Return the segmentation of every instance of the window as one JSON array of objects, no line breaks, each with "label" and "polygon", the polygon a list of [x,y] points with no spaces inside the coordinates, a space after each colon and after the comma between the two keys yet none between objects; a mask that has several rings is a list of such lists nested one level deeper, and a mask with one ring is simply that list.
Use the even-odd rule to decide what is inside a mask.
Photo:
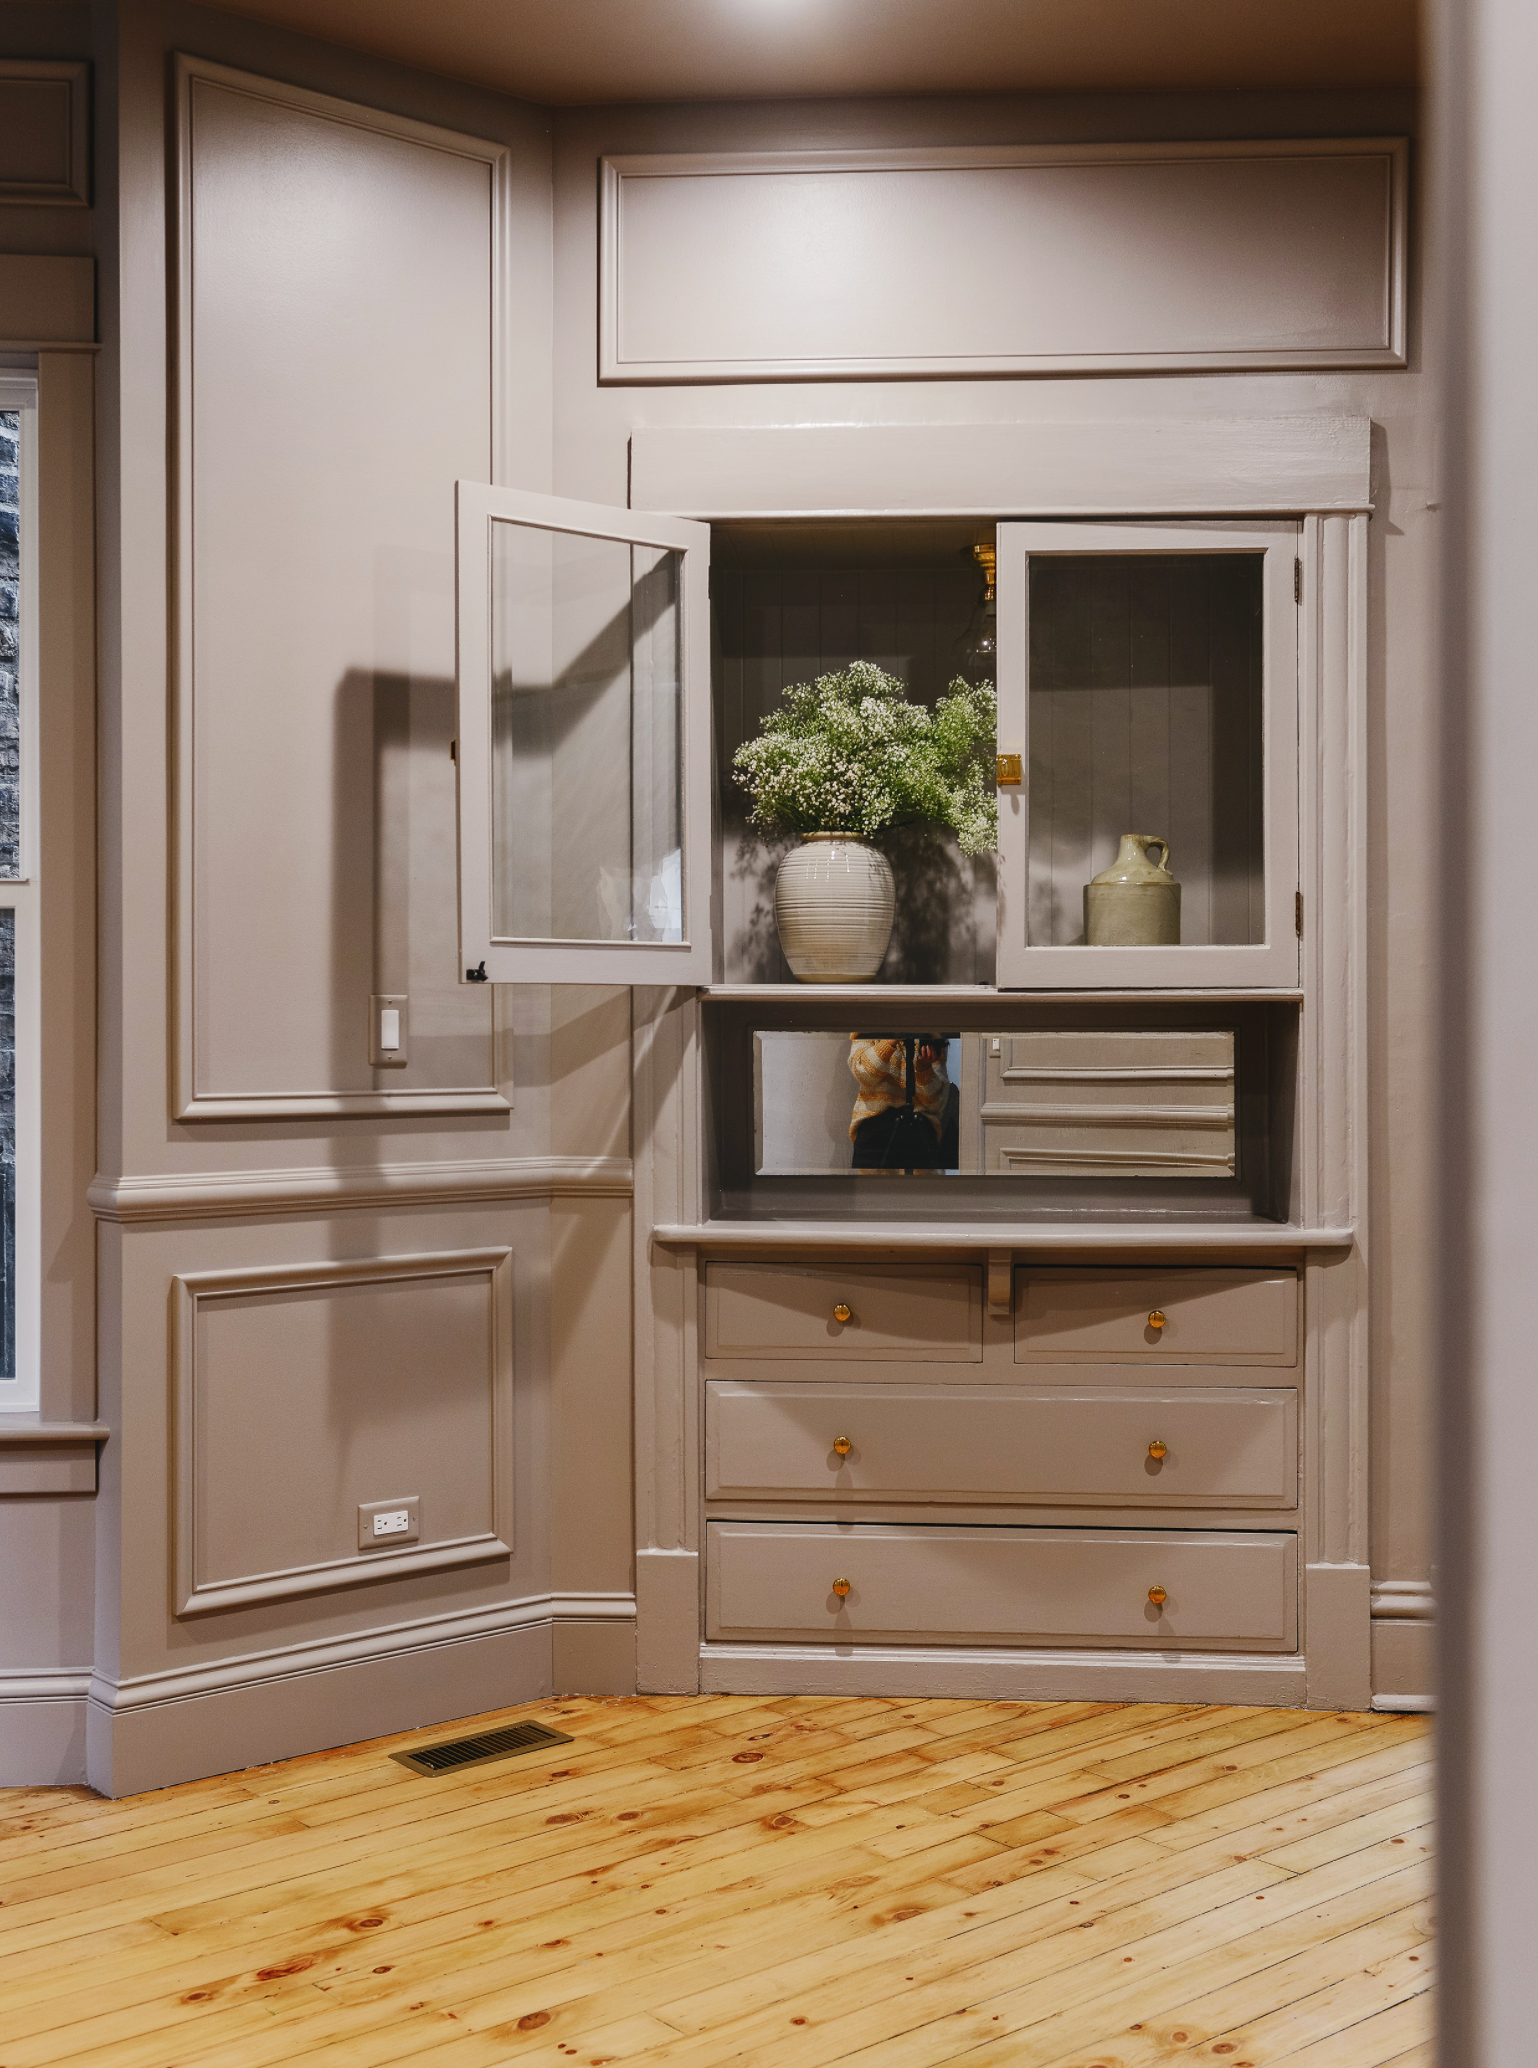
[{"label": "window", "polygon": [[39,1179],[38,978],[35,794],[35,704],[37,675],[36,462],[36,385],[30,378],[0,374],[0,1412],[35,1409],[38,1404],[38,1183]]}]

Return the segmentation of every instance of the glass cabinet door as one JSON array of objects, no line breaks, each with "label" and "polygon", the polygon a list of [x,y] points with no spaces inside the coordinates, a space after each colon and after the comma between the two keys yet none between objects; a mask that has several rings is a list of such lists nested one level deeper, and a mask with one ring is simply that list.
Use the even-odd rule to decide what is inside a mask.
[{"label": "glass cabinet door", "polygon": [[460,481],[457,492],[458,719],[461,963],[466,981],[695,984],[711,978],[708,525]]},{"label": "glass cabinet door", "polygon": [[1021,781],[1001,784],[998,979],[1001,988],[1292,987],[1298,982],[1297,525],[1183,526],[1018,523],[998,525],[999,754],[1020,756]]}]

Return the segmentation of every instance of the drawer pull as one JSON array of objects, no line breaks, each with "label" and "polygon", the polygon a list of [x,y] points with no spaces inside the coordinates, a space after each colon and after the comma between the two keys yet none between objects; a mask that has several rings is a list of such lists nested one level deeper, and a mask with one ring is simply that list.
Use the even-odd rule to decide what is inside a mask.
[{"label": "drawer pull", "polygon": [[1156,1332],[1162,1331],[1166,1325],[1166,1316],[1162,1310],[1156,1309],[1149,1312],[1147,1324],[1148,1328]]},{"label": "drawer pull", "polygon": [[850,1454],[853,1447],[851,1440],[846,1436],[839,1436],[833,1441],[832,1449],[840,1459],[845,1458]]},{"label": "drawer pull", "polygon": [[1155,1461],[1161,1461],[1168,1455],[1168,1446],[1161,1440],[1156,1438],[1148,1446],[1148,1456]]},{"label": "drawer pull", "polygon": [[1159,1585],[1155,1585],[1148,1590],[1148,1599],[1151,1604],[1161,1608],[1168,1598],[1166,1589]]},{"label": "drawer pull", "polygon": [[846,1578],[841,1577],[835,1579],[832,1584],[832,1592],[841,1600],[847,1597],[851,1591],[851,1582]]},{"label": "drawer pull", "polygon": [[833,1307],[833,1319],[840,1324],[848,1323],[852,1317],[852,1310],[846,1303],[840,1302]]}]

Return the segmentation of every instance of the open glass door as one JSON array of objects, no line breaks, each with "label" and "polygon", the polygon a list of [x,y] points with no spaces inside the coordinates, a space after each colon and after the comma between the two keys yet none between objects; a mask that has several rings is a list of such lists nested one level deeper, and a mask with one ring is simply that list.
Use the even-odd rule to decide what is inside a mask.
[{"label": "open glass door", "polygon": [[998,525],[999,754],[1018,756],[1019,782],[1001,785],[998,968],[1000,988],[1290,988],[1298,983],[1298,525],[1281,522],[1244,527],[1067,523]]},{"label": "open glass door", "polygon": [[710,728],[707,525],[460,481],[457,485],[458,718],[461,964],[465,981],[690,984],[711,980]]}]

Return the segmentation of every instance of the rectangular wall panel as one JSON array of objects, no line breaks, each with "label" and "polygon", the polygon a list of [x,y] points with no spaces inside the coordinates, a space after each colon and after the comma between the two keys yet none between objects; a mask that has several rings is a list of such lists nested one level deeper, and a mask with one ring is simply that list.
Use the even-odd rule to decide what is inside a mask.
[{"label": "rectangular wall panel", "polygon": [[[498,1249],[191,1275],[177,1279],[177,1613],[201,1613],[510,1555],[511,1405],[510,1252]],[[359,1549],[359,1505],[416,1501],[421,1534],[415,1543]]]},{"label": "rectangular wall panel", "polygon": [[1390,365],[1404,363],[1406,145],[1398,139],[626,156],[603,161],[600,374],[605,382],[669,382],[1152,369]]},{"label": "rectangular wall panel", "polygon": [[89,202],[89,67],[81,61],[0,60],[0,204],[88,206]]},{"label": "rectangular wall panel", "polygon": [[[191,60],[181,60],[177,491],[180,1114],[190,1119],[314,1112],[501,1110],[494,1087],[491,996],[459,982],[454,739],[454,478],[493,478],[505,148]],[[370,1064],[370,997],[410,998],[410,1062],[399,1068]]]}]

